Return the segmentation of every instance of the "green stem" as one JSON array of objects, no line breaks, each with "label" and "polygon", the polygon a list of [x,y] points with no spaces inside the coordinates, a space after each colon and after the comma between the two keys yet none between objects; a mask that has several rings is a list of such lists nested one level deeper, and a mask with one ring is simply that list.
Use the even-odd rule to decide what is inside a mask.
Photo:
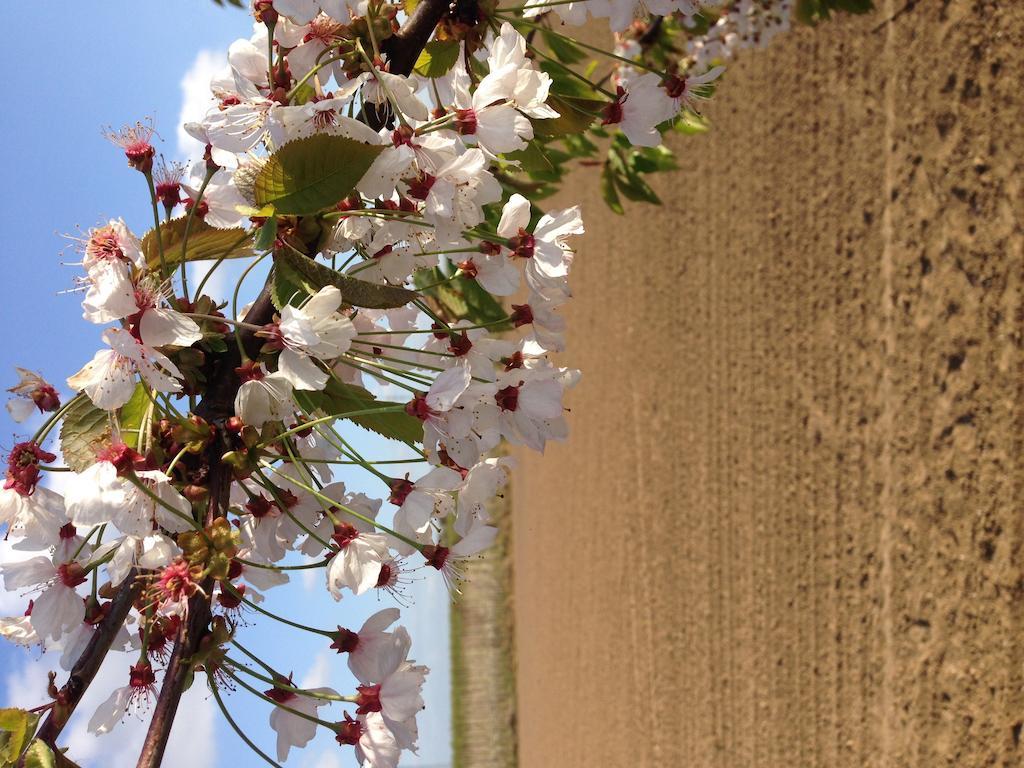
[{"label": "green stem", "polygon": [[216,682],[211,674],[208,674],[208,684],[221,711],[231,727],[247,746],[263,759],[267,763],[274,768],[283,768],[280,764],[276,762],[259,749],[239,727],[229,713],[220,696]]},{"label": "green stem", "polygon": [[311,698],[334,702],[352,703],[352,697],[346,697],[335,694],[318,693],[286,684],[274,679],[260,674],[252,670],[229,657],[225,657],[225,660],[230,663],[236,671],[243,672],[263,682],[271,685],[278,689]]},{"label": "green stem", "polygon": [[263,614],[279,622],[292,627],[327,637],[333,638],[336,633],[307,626],[290,620],[277,615],[263,608],[246,598],[227,582],[222,582],[223,588],[246,605]]},{"label": "green stem", "polygon": [[[407,537],[380,523],[357,512],[290,477],[288,477],[289,482],[310,493],[322,502],[326,503],[376,528],[413,547],[418,551],[422,550],[423,544]],[[277,474],[281,474],[279,470],[268,464],[264,465]]]},{"label": "green stem", "polygon": [[196,198],[190,207],[186,219],[181,250],[181,280],[183,297],[186,303],[190,303],[187,278],[187,247],[195,215],[204,195],[206,189],[216,170],[208,167]]},{"label": "green stem", "polygon": [[158,207],[158,201],[157,197],[151,169],[144,173],[149,190],[154,221],[154,231],[158,249],[160,268],[160,277],[162,281],[167,276],[167,269],[163,244],[162,239],[161,224]]}]

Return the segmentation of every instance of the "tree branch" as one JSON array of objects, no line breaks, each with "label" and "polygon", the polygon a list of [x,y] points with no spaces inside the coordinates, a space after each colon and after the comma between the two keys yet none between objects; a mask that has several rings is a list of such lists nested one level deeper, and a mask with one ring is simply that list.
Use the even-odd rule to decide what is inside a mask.
[{"label": "tree branch", "polygon": [[448,0],[421,0],[405,23],[397,33],[383,41],[381,48],[388,55],[389,72],[405,76],[411,73],[417,59],[430,38],[438,23],[451,6]]},{"label": "tree branch", "polygon": [[82,654],[71,670],[68,680],[60,690],[57,702],[51,710],[36,736],[57,752],[56,741],[94,678],[111,647],[141,588],[141,583],[136,579],[137,571],[133,568],[121,584],[106,616],[102,619]]}]

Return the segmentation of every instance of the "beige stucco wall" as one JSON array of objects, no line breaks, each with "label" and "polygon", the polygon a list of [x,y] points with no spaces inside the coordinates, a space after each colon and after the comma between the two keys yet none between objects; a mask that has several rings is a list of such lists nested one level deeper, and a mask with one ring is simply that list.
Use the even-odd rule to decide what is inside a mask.
[{"label": "beige stucco wall", "polygon": [[596,173],[581,172],[568,199],[583,199],[588,230],[576,259],[568,361],[585,372],[571,399],[573,436],[541,458],[523,455],[514,490],[519,753],[524,768],[687,768],[921,766],[1015,766],[1024,764],[1024,582],[1021,571],[1024,518],[1022,287],[1024,280],[1024,1],[921,0],[890,25],[881,22],[905,3],[883,0],[879,14],[795,32],[732,67],[709,113],[716,125],[711,135],[675,142],[684,171],[658,181],[665,208],[635,207],[615,218],[599,202]]}]

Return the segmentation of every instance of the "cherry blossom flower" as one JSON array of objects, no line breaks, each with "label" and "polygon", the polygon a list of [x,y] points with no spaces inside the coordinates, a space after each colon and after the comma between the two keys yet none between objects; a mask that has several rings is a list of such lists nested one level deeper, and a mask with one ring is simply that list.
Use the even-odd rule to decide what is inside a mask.
[{"label": "cherry blossom flower", "polygon": [[345,712],[345,720],[337,726],[336,739],[339,744],[354,746],[356,757],[361,765],[367,765],[371,768],[397,768],[401,751],[394,734],[388,726],[383,716],[377,712],[371,712],[354,718]]},{"label": "cherry blossom flower", "polygon": [[87,573],[80,562],[57,562],[45,556],[37,556],[24,561],[4,564],[0,568],[7,590],[29,588],[42,590],[38,597],[34,598],[30,622],[38,637],[44,642],[51,640],[57,641],[81,623],[85,614],[84,603],[75,588],[86,581]]},{"label": "cherry blossom flower", "polygon": [[159,392],[170,393],[181,391],[181,373],[171,360],[158,350],[139,341],[124,329],[110,328],[103,332],[102,338],[111,348],[99,351],[77,374],[68,378],[68,386],[77,391],[84,392],[97,407],[106,410],[116,409],[128,402],[135,390],[135,374],[140,375],[149,386]]},{"label": "cherry blossom flower", "polygon": [[616,100],[606,108],[603,124],[615,124],[634,146],[655,147],[661,145],[661,136],[656,127],[677,114],[677,105],[661,85],[661,76],[651,72],[640,74],[625,74],[621,77],[617,92]]},{"label": "cherry blossom flower", "polygon": [[[302,695],[288,690],[276,687],[265,691],[264,695],[282,705],[274,708],[270,716],[270,725],[277,735],[276,747],[278,760],[282,762],[286,760],[292,747],[303,748],[315,737],[317,724],[289,710],[294,710],[306,715],[315,717],[320,707],[330,704],[329,700],[315,697],[324,695],[337,696],[337,692],[329,688],[314,688],[307,692],[315,696]],[[290,685],[290,679],[281,681]]]},{"label": "cherry blossom flower", "polygon": [[8,389],[15,397],[9,400],[6,404],[7,411],[15,421],[19,423],[23,422],[36,410],[42,413],[57,411],[60,407],[60,398],[55,388],[38,374],[20,367],[15,367],[19,377],[19,383]]},{"label": "cherry blossom flower", "polygon": [[360,595],[375,586],[379,577],[382,563],[388,556],[388,540],[381,534],[360,532],[351,523],[342,523],[337,526],[332,538],[339,548],[338,552],[333,556],[326,570],[328,589],[334,599],[340,601],[342,588],[347,587],[356,595]]},{"label": "cherry blossom flower", "polygon": [[[338,652],[347,654],[348,665],[353,674],[362,683],[367,684],[382,678],[384,673],[381,668],[381,663],[392,657],[396,650],[393,646],[395,633],[385,631],[400,618],[400,611],[396,608],[388,608],[377,612],[368,618],[357,633],[340,627],[330,647]],[[408,640],[408,635],[400,635],[397,642],[404,643]],[[400,652],[404,659],[408,648]]]},{"label": "cherry blossom flower", "polygon": [[144,709],[155,694],[156,677],[151,665],[144,661],[130,668],[128,685],[115,689],[105,701],[99,705],[88,724],[88,730],[97,735],[108,733],[128,714],[134,714]]},{"label": "cherry blossom flower", "polygon": [[335,286],[328,286],[321,289],[301,307],[286,306],[282,309],[280,322],[263,333],[271,338],[271,343],[282,350],[278,359],[279,373],[297,390],[323,390],[330,376],[315,364],[311,358],[325,361],[334,359],[349,349],[355,330],[350,320],[338,312],[341,302],[341,293]]}]

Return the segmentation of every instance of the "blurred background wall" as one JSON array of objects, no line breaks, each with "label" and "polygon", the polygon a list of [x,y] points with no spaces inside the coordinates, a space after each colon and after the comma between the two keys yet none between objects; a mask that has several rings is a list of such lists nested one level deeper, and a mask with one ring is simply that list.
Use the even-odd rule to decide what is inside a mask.
[{"label": "blurred background wall", "polygon": [[621,219],[601,203],[596,171],[582,171],[560,203],[582,200],[588,230],[576,259],[568,362],[585,372],[570,400],[573,437],[541,458],[523,454],[513,494],[519,753],[524,768],[831,767],[1021,766],[1024,707],[1022,368],[1024,3],[1013,0],[882,0],[878,13],[794,31],[732,66],[707,112],[715,125],[708,135],[676,141],[682,171],[657,179],[664,208],[634,206]]}]

